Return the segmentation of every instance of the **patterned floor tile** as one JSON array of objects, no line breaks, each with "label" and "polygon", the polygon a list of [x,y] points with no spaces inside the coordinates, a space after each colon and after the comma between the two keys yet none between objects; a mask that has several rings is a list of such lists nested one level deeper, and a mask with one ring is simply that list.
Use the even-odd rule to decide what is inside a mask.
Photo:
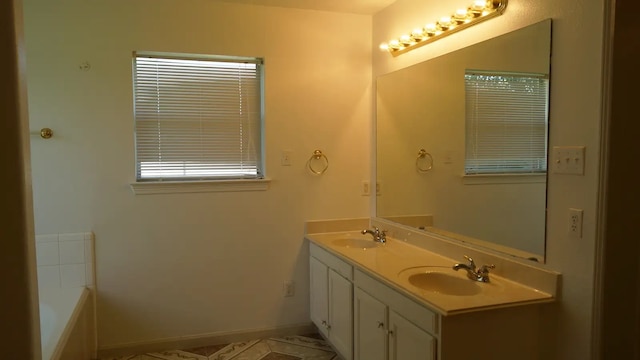
[{"label": "patterned floor tile", "polygon": [[261,359],[272,352],[268,345],[264,341],[260,341],[249,348],[243,351],[236,356],[231,358],[234,360],[257,360]]},{"label": "patterned floor tile", "polygon": [[188,353],[199,354],[197,355],[207,356],[207,357],[214,354],[229,345],[230,344],[225,344],[221,345],[209,346],[195,348],[187,349],[186,349],[181,350]]},{"label": "patterned floor tile", "polygon": [[221,360],[236,359],[235,356],[251,348],[255,344],[261,340],[252,340],[252,341],[232,343],[210,356],[209,355],[209,360]]},{"label": "patterned floor tile", "polygon": [[168,351],[153,353],[149,353],[148,355],[156,357],[163,360],[207,360],[209,359],[205,356],[200,355],[179,350],[171,350],[173,351]]},{"label": "patterned floor tile", "polygon": [[103,359],[104,360],[164,360],[163,358],[155,356],[152,354],[142,354],[138,355],[130,355],[117,357],[113,358]]},{"label": "patterned floor tile", "polygon": [[320,338],[311,338],[307,336],[286,336],[281,338],[271,338],[270,340],[285,342],[296,345],[304,346],[322,350],[333,351],[331,347],[324,339]]},{"label": "patterned floor tile", "polygon": [[179,350],[175,350],[117,357],[101,360],[336,360],[340,359],[331,348],[321,337],[312,334],[307,336],[287,336],[280,338],[274,338],[233,343],[225,345],[210,346]]},{"label": "patterned floor tile", "polygon": [[329,349],[320,349],[290,342],[288,341],[281,341],[281,339],[266,339],[261,342],[268,345],[272,352],[275,352],[288,355],[296,356],[302,359],[325,360],[330,360],[335,357],[335,353]]},{"label": "patterned floor tile", "polygon": [[272,352],[259,360],[301,360],[302,358],[290,355],[277,353],[276,352]]}]

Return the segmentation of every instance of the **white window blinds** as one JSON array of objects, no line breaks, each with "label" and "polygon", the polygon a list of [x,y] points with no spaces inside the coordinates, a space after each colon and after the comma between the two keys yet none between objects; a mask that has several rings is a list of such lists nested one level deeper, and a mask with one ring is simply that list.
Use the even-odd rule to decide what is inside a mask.
[{"label": "white window blinds", "polygon": [[465,174],[546,173],[547,155],[548,84],[548,80],[543,76],[527,74],[496,74],[467,72],[465,76],[466,128],[466,151]]},{"label": "white window blinds", "polygon": [[261,178],[263,174],[261,149],[262,127],[262,60],[256,59],[217,57],[182,58],[134,53],[134,103],[137,181]]}]

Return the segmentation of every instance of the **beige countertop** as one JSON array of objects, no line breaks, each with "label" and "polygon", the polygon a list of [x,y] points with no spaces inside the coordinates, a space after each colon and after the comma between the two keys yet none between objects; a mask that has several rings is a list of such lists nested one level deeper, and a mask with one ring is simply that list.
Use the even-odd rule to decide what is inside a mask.
[{"label": "beige countertop", "polygon": [[[441,272],[469,282],[464,270],[456,271],[452,269],[453,264],[462,261],[450,259],[416,246],[388,237],[385,244],[374,243],[370,235],[363,235],[356,231],[345,232],[307,234],[306,238],[313,243],[344,260],[400,292],[427,306],[443,315],[451,315],[488,309],[538,303],[550,302],[555,300],[551,294],[511,281],[506,278],[491,274],[489,283],[475,282],[473,294],[457,295],[449,295],[435,291],[421,289],[411,284],[408,279],[410,275],[422,272],[435,271]],[[357,239],[368,240],[377,245],[369,247],[345,246],[345,239]]]}]

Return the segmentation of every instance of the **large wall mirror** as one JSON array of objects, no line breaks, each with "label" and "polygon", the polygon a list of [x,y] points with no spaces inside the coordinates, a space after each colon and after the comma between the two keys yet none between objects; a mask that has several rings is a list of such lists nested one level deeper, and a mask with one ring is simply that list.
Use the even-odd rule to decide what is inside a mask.
[{"label": "large wall mirror", "polygon": [[[545,246],[548,92],[550,65],[551,19],[509,33],[377,78],[377,180],[381,186],[376,205],[376,216],[443,236],[475,244],[536,261],[544,261]],[[487,169],[474,163],[478,144],[489,147]],[[490,129],[478,127],[473,118],[478,110],[487,119]],[[472,79],[492,80],[487,83],[471,83]],[[541,95],[530,101],[531,92]]]}]

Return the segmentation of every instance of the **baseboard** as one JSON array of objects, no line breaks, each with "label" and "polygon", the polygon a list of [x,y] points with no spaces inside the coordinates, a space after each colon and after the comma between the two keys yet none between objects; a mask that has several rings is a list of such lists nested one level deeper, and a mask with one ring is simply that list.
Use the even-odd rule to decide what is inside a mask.
[{"label": "baseboard", "polygon": [[104,358],[160,351],[180,349],[186,349],[211,345],[216,345],[258,339],[273,337],[279,337],[291,335],[303,335],[318,332],[313,323],[304,323],[306,324],[289,325],[270,328],[244,330],[203,334],[190,336],[160,339],[151,341],[130,343],[101,347],[98,350],[98,358]]}]

